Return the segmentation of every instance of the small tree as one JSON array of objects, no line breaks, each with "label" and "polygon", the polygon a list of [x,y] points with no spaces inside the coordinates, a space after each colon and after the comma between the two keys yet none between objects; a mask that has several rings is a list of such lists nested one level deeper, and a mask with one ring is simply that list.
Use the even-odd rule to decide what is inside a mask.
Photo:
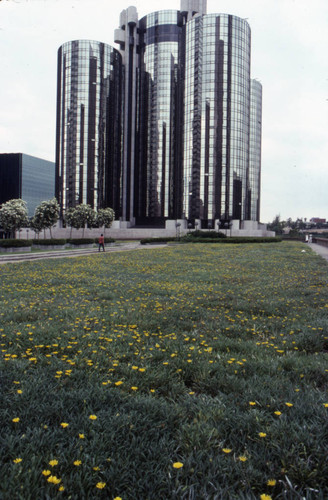
[{"label": "small tree", "polygon": [[108,207],[108,208],[103,209],[99,209],[96,215],[96,223],[98,227],[104,227],[104,236],[105,234],[105,228],[110,228],[115,217],[115,213],[113,209]]},{"label": "small tree", "polygon": [[12,232],[19,231],[23,227],[27,227],[29,224],[28,217],[27,206],[26,202],[21,199],[13,199],[3,204],[0,210],[0,223],[3,228],[5,232]]},{"label": "small tree", "polygon": [[29,224],[30,228],[34,231],[35,235],[35,239],[37,235],[38,237],[39,240],[39,233],[41,232],[42,228],[42,227],[39,220],[34,217],[36,216],[33,216],[30,220]]},{"label": "small tree", "polygon": [[43,230],[48,229],[50,230],[50,236],[52,239],[52,233],[51,228],[55,225],[59,218],[60,208],[56,198],[51,198],[53,199],[47,200],[42,202],[36,207],[34,217],[36,224],[42,228]]},{"label": "small tree", "polygon": [[72,233],[72,228],[78,229],[83,228],[82,237],[84,237],[84,230],[87,224],[90,228],[94,225],[96,217],[95,212],[90,205],[86,204],[81,204],[73,208],[68,209],[65,218],[67,222],[71,227],[71,235]]},{"label": "small tree", "polygon": [[80,219],[79,221],[76,215],[76,209],[72,207],[69,207],[65,214],[65,221],[68,226],[70,226],[70,238],[72,238],[72,228],[79,229],[83,226],[80,225]]}]

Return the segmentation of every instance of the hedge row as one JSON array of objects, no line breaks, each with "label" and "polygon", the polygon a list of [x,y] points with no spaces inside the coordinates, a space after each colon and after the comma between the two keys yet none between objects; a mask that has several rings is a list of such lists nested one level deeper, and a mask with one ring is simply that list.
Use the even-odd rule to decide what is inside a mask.
[{"label": "hedge row", "polygon": [[50,239],[40,240],[34,239],[33,241],[32,239],[32,244],[35,245],[51,246],[56,245],[65,245],[67,241],[66,239]]},{"label": "hedge row", "polygon": [[140,240],[140,244],[144,245],[147,244],[165,243],[175,241],[178,239],[175,237],[157,237],[155,238],[145,238]]},{"label": "hedge row", "polygon": [[212,230],[196,230],[187,234],[186,237],[191,238],[204,238],[208,239],[209,238],[215,239],[222,238],[227,238],[226,234],[219,231],[219,232]]},{"label": "hedge row", "polygon": [[[35,239],[31,240],[23,239],[0,239],[0,247],[7,248],[11,247],[11,248],[35,246],[41,245],[44,246],[50,246],[63,245],[68,244],[73,245],[94,244],[94,243],[98,244],[98,238],[78,238],[74,239],[43,239],[39,240]],[[105,243],[113,243],[116,241],[111,238],[105,238]]]},{"label": "hedge row", "polygon": [[0,242],[0,247],[4,248],[21,247],[27,247],[31,246],[31,240],[17,239],[19,240],[13,239],[1,239]]},{"label": "hedge row", "polygon": [[141,244],[164,243],[172,241],[178,241],[181,243],[210,243],[229,244],[262,243],[276,243],[282,241],[280,237],[230,237],[232,238],[219,237],[215,238],[211,236],[206,238],[198,237],[190,237],[189,235],[179,238],[179,239],[171,237],[172,238],[150,238],[144,239],[140,241]]},{"label": "hedge row", "polygon": [[271,243],[282,242],[281,238],[277,237],[240,237],[218,238],[217,239],[211,238],[197,238],[189,239],[185,237],[179,240],[184,243],[211,243],[230,244],[234,243],[234,244],[257,243]]}]

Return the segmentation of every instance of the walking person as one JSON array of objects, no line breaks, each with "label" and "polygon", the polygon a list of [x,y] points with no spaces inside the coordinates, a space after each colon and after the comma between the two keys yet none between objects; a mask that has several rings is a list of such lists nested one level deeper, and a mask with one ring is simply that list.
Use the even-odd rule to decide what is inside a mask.
[{"label": "walking person", "polygon": [[99,238],[99,246],[98,251],[100,252],[101,247],[105,253],[104,238],[103,234],[101,234],[101,236]]}]

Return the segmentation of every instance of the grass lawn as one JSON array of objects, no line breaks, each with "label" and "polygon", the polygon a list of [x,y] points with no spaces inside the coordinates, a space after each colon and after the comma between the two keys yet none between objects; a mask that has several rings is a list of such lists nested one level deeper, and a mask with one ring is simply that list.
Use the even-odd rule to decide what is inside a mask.
[{"label": "grass lawn", "polygon": [[0,499],[78,499],[166,500],[175,499],[328,499],[328,361],[328,265],[301,242],[238,245],[190,244],[160,249],[151,248],[130,252],[97,254],[83,257],[4,265],[0,267],[1,298],[0,311]]}]

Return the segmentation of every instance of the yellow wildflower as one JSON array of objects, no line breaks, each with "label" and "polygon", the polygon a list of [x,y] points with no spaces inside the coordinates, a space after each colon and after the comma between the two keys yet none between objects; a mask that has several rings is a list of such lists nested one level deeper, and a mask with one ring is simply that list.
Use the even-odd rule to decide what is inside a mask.
[{"label": "yellow wildflower", "polygon": [[267,485],[270,486],[275,486],[276,484],[276,480],[274,479],[270,479],[267,481]]},{"label": "yellow wildflower", "polygon": [[50,483],[55,484],[59,484],[61,481],[61,479],[60,479],[55,476],[50,475],[47,480]]},{"label": "yellow wildflower", "polygon": [[183,463],[179,462],[175,462],[174,464],[173,462],[173,468],[178,469],[179,469],[183,467]]},{"label": "yellow wildflower", "polygon": [[15,463],[19,463],[22,462],[22,458],[16,458],[12,461]]},{"label": "yellow wildflower", "polygon": [[96,488],[101,489],[105,488],[106,484],[105,482],[99,482],[96,484]]}]

